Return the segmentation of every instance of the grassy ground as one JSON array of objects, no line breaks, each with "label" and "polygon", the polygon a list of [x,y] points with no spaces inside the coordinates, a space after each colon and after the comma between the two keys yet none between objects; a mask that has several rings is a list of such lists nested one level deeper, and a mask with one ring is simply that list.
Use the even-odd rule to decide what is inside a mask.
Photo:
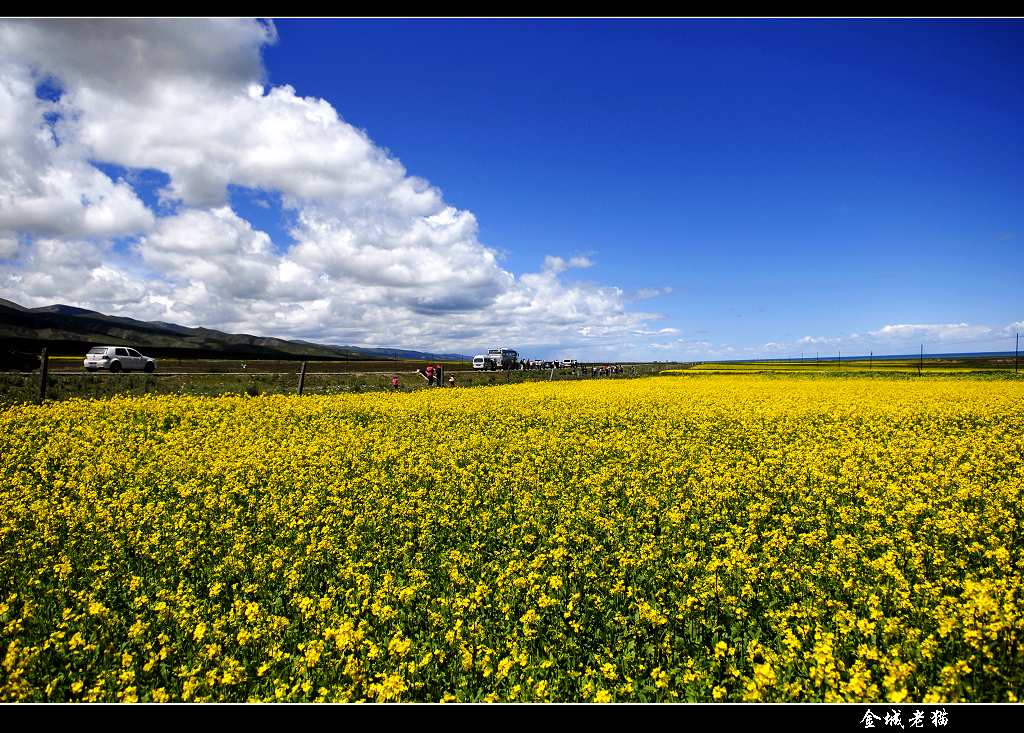
[{"label": "grassy ground", "polygon": [[[178,372],[201,373],[287,372],[298,373],[302,361],[286,360],[248,360],[159,358],[158,363],[158,373]],[[307,372],[330,373],[381,372],[388,371],[409,372],[433,364],[441,364],[447,369],[471,369],[471,362],[434,362],[411,360],[368,360],[364,361],[307,361]],[[73,373],[83,373],[83,356],[51,356],[49,360],[50,372]]]},{"label": "grassy ground", "polygon": [[678,377],[689,379],[711,379],[732,376],[748,376],[782,380],[794,378],[815,381],[847,381],[860,380],[884,382],[899,381],[911,382],[923,380],[956,379],[967,381],[991,381],[1024,382],[1024,372],[1016,374],[1011,370],[926,370],[920,375],[915,371],[870,371],[866,370],[796,371],[770,370],[756,371],[695,370],[666,370],[661,372],[662,376]]},{"label": "grassy ground", "polygon": [[[293,394],[297,389],[301,362],[278,360],[211,360],[160,359],[157,374],[84,372],[80,356],[54,356],[49,358],[48,401],[72,398],[103,399],[118,395],[171,394],[212,395],[237,394]],[[821,361],[734,362],[687,364],[652,364],[626,365],[624,374],[613,378],[655,374],[705,376],[717,374],[815,375],[825,377],[918,378],[918,360],[883,361]],[[304,394],[341,394],[391,390],[391,375],[399,375],[401,392],[428,388],[425,380],[415,372],[429,362],[408,361],[307,361]],[[466,362],[445,362],[445,379],[453,374],[459,387],[542,381],[590,379],[588,367],[581,378],[572,370],[493,372],[473,371]],[[982,378],[1014,378],[1013,358],[924,359],[922,375]],[[39,399],[39,371],[27,374],[12,372],[0,373],[0,406]]]},{"label": "grassy ground", "polygon": [[724,372],[770,372],[774,371],[791,372],[849,371],[902,372],[936,372],[954,373],[968,371],[1014,371],[1014,357],[1005,357],[972,357],[952,358],[926,357],[922,359],[905,359],[883,360],[879,359],[837,360],[814,359],[774,361],[730,362],[707,362],[694,365],[693,370]]},{"label": "grassy ground", "polygon": [[[51,357],[46,392],[47,401],[73,398],[102,399],[118,395],[175,394],[206,395],[244,394],[293,394],[297,391],[300,362],[250,361],[243,373],[239,361],[217,360],[161,360],[156,374],[85,372],[78,357]],[[304,394],[341,394],[391,390],[391,376],[398,375],[400,392],[429,388],[424,378],[415,373],[427,362],[308,362],[304,383]],[[445,380],[454,374],[457,387],[508,384],[536,381],[588,379],[571,370],[539,371],[483,372],[448,362],[445,369]],[[38,371],[27,374],[14,372],[0,373],[0,406],[38,400],[40,375]],[[653,365],[636,365],[637,375],[656,375],[660,368]],[[613,379],[633,375],[628,372]]]},{"label": "grassy ground", "polygon": [[750,373],[755,374],[813,374],[827,376],[878,376],[891,375],[908,377],[921,375],[950,376],[966,375],[997,378],[1015,375],[1013,356],[1005,357],[923,358],[925,359],[873,360],[808,360],[700,363],[686,369],[663,369],[662,374],[696,373],[709,374],[715,373],[722,374]]}]

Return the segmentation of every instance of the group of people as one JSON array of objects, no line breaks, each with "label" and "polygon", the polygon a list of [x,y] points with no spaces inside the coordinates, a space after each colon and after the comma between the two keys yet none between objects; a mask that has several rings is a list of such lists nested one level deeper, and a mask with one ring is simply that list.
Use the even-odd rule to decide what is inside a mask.
[{"label": "group of people", "polygon": [[[578,366],[574,369],[578,376],[586,376],[589,369],[589,377],[603,377],[622,374],[626,373],[626,369],[620,365],[607,365],[601,366],[596,365],[588,367]],[[428,365],[424,368],[419,368],[416,373],[425,379],[428,386],[444,386],[444,371],[441,365]],[[398,374],[394,374],[391,379],[391,388],[396,391],[400,389],[400,382]],[[447,380],[447,387],[456,387],[456,379],[453,373]],[[637,373],[635,367],[630,367],[630,373],[634,375]]]},{"label": "group of people", "polygon": [[[423,377],[427,382],[428,386],[444,386],[443,381],[443,367],[439,365],[428,365],[424,368],[417,369],[417,373]],[[452,387],[456,387],[456,381],[454,373],[447,378],[447,386]],[[391,383],[393,389],[399,389],[399,379],[397,374],[392,377]]]}]

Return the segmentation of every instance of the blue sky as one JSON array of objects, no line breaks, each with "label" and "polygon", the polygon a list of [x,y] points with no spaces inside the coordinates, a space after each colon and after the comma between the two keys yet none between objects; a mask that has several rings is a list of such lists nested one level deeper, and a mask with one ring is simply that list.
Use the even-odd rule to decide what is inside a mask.
[{"label": "blue sky", "polygon": [[397,154],[410,171],[440,185],[449,201],[478,215],[482,241],[505,252],[510,269],[525,270],[550,251],[589,254],[596,265],[576,274],[633,289],[671,287],[673,292],[650,303],[674,326],[714,341],[749,346],[813,335],[838,336],[894,324],[1009,323],[1024,317],[1024,205],[1024,87],[1024,26],[1018,21],[466,21],[277,21],[281,41],[265,52],[270,81],[292,83],[299,93],[326,97],[352,123]]},{"label": "blue sky", "polygon": [[[267,89],[289,84],[297,97],[322,99],[400,164],[441,191],[445,203],[476,218],[478,243],[499,254],[497,266],[516,277],[539,270],[546,257],[585,257],[589,266],[560,269],[559,288],[619,288],[625,312],[646,315],[591,355],[627,350],[633,357],[766,356],[834,349],[898,353],[922,342],[932,351],[1013,349],[1012,332],[1024,318],[1021,248],[1024,241],[1024,87],[1024,25],[1021,21],[613,20],[276,20],[276,41],[259,46]],[[269,236],[271,252],[284,256],[304,235],[294,229],[304,207],[289,188],[230,179],[225,199],[236,216]],[[428,342],[387,344],[419,349],[463,344],[457,332],[375,333],[375,338],[416,336]],[[135,175],[135,193],[153,210],[167,174]],[[553,333],[534,351],[587,350],[587,341]],[[116,183],[120,171],[99,162]]]}]

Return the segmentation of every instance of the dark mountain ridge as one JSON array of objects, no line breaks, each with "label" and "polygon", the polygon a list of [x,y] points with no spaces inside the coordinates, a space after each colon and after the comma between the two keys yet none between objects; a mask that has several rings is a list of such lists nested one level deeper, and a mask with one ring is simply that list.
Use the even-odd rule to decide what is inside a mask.
[{"label": "dark mountain ridge", "polygon": [[96,345],[123,345],[132,347],[156,357],[201,358],[360,360],[388,359],[463,360],[470,358],[459,354],[444,354],[389,348],[368,348],[340,345],[327,345],[246,334],[233,334],[201,327],[188,327],[173,323],[142,321],[126,317],[108,315],[79,307],[57,304],[36,308],[28,308],[0,297],[0,338],[4,350],[38,353],[45,345],[51,354],[81,355]]}]

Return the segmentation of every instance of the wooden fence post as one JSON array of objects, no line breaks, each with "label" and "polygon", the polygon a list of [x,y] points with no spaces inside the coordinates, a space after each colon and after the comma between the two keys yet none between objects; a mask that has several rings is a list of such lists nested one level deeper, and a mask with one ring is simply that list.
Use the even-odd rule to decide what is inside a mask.
[{"label": "wooden fence post", "polygon": [[297,394],[302,396],[304,387],[304,381],[307,363],[306,361],[302,361],[299,377],[298,388]]},{"label": "wooden fence post", "polygon": [[47,347],[43,347],[41,355],[41,366],[39,392],[39,401],[43,402],[46,397],[48,372],[48,351]]}]

